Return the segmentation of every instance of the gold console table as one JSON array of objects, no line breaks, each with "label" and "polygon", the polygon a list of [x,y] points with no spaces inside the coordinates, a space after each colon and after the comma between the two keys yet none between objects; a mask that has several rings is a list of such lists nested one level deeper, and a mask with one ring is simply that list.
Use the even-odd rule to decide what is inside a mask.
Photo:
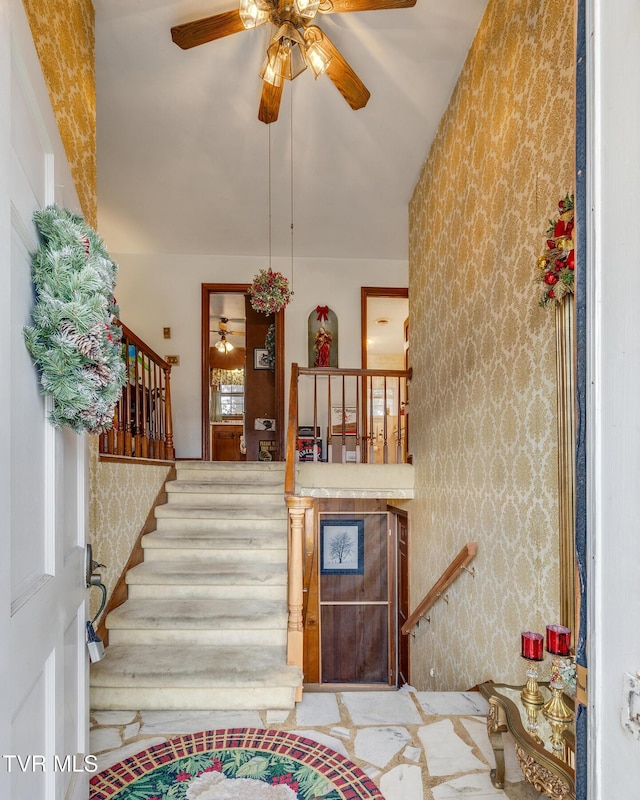
[{"label": "gold console table", "polygon": [[[525,778],[537,790],[544,793],[553,800],[575,800],[575,739],[572,725],[552,726],[542,712],[542,708],[526,708],[523,704],[520,695],[523,687],[498,684],[489,681],[478,686],[481,693],[489,702],[489,712],[487,720],[487,728],[496,763],[496,769],[491,771],[491,779],[495,788],[504,788],[505,767],[502,734],[508,731],[514,738],[516,755]],[[552,696],[548,684],[541,682],[540,687],[545,702]],[[565,695],[564,700],[573,709],[573,701]],[[552,737],[556,741],[555,748],[552,743]]]}]

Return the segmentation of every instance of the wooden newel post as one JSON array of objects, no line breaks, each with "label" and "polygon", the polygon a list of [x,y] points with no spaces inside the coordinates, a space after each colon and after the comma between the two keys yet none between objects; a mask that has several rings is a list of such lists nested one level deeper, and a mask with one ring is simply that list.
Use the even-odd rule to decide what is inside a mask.
[{"label": "wooden newel post", "polygon": [[165,421],[166,441],[165,452],[168,459],[172,460],[175,458],[175,454],[173,441],[172,418],[170,383],[170,379],[171,367],[169,366],[165,371],[165,413],[166,417]]},{"label": "wooden newel post", "polygon": [[[303,667],[303,640],[304,634],[303,603],[304,533],[305,510],[308,505],[308,498],[288,497],[287,502],[289,514],[288,549],[288,621],[287,644],[287,664]],[[302,696],[302,684],[296,696],[297,702]]]}]

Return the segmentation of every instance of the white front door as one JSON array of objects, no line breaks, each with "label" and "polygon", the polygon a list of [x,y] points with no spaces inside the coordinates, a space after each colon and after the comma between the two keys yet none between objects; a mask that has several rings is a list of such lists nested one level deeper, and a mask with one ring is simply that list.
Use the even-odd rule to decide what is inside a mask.
[{"label": "white front door", "polygon": [[60,139],[21,0],[0,0],[0,267],[2,274],[0,297],[0,415],[2,431],[0,450],[0,511],[3,521],[0,537],[0,796],[14,800],[58,800],[87,798],[92,759],[84,759],[88,751],[88,668],[85,637],[87,591],[83,571],[86,516],[87,437],[55,429],[47,422],[48,402],[40,395],[37,375],[23,342],[22,326],[29,323],[33,297],[30,275],[30,254],[39,243],[31,215],[36,209],[55,202],[78,211],[78,201]]}]

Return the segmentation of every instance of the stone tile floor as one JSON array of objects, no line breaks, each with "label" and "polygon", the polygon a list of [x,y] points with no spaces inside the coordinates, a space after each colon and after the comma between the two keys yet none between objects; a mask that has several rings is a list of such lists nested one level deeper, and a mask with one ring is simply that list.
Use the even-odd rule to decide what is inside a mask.
[{"label": "stone tile floor", "polygon": [[91,752],[98,756],[98,767],[102,770],[142,750],[175,737],[204,730],[229,727],[265,727],[294,732],[324,744],[343,754],[363,769],[380,788],[386,800],[453,800],[462,796],[476,800],[540,800],[545,798],[525,782],[517,763],[511,737],[505,733],[506,786],[504,791],[492,787],[489,772],[495,764],[486,729],[487,703],[478,692],[425,693],[405,686],[401,691],[307,692],[293,711],[183,711],[93,711],[91,715]]}]

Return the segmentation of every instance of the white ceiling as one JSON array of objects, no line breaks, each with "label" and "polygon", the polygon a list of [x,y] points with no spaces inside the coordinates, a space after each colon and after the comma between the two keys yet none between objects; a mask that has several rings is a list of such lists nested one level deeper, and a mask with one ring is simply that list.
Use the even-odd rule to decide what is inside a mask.
[{"label": "white ceiling", "polygon": [[[368,106],[358,111],[351,110],[326,75],[314,82],[310,69],[285,86],[279,120],[268,127],[257,120],[261,83],[258,74],[264,56],[268,26],[239,33],[184,52],[170,41],[170,27],[237,7],[233,0],[93,0],[96,14],[96,37],[99,230],[111,253],[219,254],[260,256],[269,253],[269,230],[273,256],[288,256],[291,252],[291,162],[293,166],[294,249],[297,257],[407,259],[407,204],[484,10],[487,0],[418,0],[414,8],[324,15],[317,22],[371,91]],[[271,226],[269,222],[269,145],[271,149]],[[290,147],[293,128],[293,160]]]}]

